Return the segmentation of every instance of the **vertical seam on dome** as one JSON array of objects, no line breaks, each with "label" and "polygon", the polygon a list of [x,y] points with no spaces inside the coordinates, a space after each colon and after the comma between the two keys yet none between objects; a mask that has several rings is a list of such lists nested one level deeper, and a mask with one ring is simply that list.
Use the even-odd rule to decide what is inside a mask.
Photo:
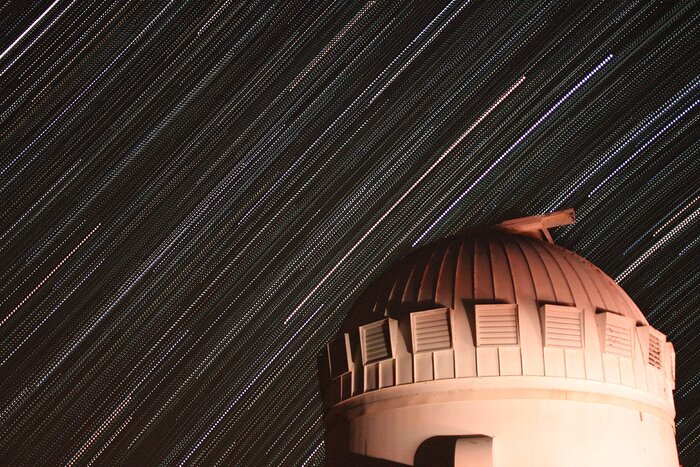
[{"label": "vertical seam on dome", "polygon": [[551,289],[554,295],[555,300],[559,303],[559,298],[556,292],[555,287],[545,263],[536,247],[537,241],[531,240],[528,239],[521,247],[524,256],[532,277],[536,298],[538,301],[538,307],[540,298],[541,299],[538,293],[538,289],[535,283],[534,275],[530,266],[530,262],[527,258],[525,251],[524,245],[527,245],[538,259],[540,262],[544,271]]},{"label": "vertical seam on dome", "polygon": [[[409,303],[408,301],[412,298],[406,296],[412,286],[412,282],[415,280],[414,277],[415,274],[420,274],[417,271],[421,262],[423,258],[419,255],[416,259],[412,265],[409,273],[406,279],[401,299],[402,310],[404,308],[404,304]],[[421,283],[422,281],[422,273],[421,275]],[[416,293],[416,300],[417,298],[417,291]],[[420,282],[418,286],[420,288]]]},{"label": "vertical seam on dome", "polygon": [[645,314],[637,305],[635,301],[630,297],[624,288],[618,284],[611,278],[610,278],[620,289],[622,296],[622,298],[627,304],[633,315],[635,315],[635,319],[640,321],[645,324],[649,324]]},{"label": "vertical seam on dome", "polygon": [[438,270],[433,283],[433,301],[436,306],[438,303],[438,288],[440,285],[440,281],[442,277],[443,273],[444,262],[446,261],[451,243],[445,245],[438,267]]},{"label": "vertical seam on dome", "polygon": [[601,286],[606,288],[609,292],[613,301],[620,310],[620,311],[624,311],[632,317],[637,321],[633,311],[629,305],[611,285],[607,280],[606,275],[600,271],[595,272],[600,276],[599,279],[601,283]]},{"label": "vertical seam on dome", "polygon": [[385,278],[387,279],[382,278],[382,285],[378,292],[376,293],[375,302],[376,303],[375,307],[379,306],[383,309],[377,311],[381,311],[382,316],[388,316],[389,312],[388,308],[388,304],[391,297],[393,283],[390,276]]},{"label": "vertical seam on dome", "polygon": [[[594,306],[593,301],[591,296],[576,268],[572,264],[567,255],[557,250],[557,255],[552,255],[555,259],[559,266],[562,270],[559,259],[561,259],[567,263],[573,274],[578,280],[580,284],[581,288],[585,294],[591,306]],[[572,292],[572,298],[574,298],[574,303],[577,304],[574,296]],[[566,273],[564,273],[564,277],[568,280]],[[570,291],[572,287],[569,285]]]},{"label": "vertical seam on dome", "polygon": [[[609,300],[606,301],[606,293],[600,289],[598,282],[598,277],[593,274],[597,274],[596,269],[598,268],[591,264],[593,263],[587,263],[584,259],[584,263],[587,267],[583,268],[587,276],[592,283],[594,288],[597,292],[601,299],[605,308],[610,311],[617,311],[622,312],[625,310],[614,310],[609,306],[613,305],[609,303],[608,304]],[[593,268],[588,266],[594,266]],[[613,302],[615,301],[613,296]]]},{"label": "vertical seam on dome", "polygon": [[[513,272],[507,250],[505,244],[503,237],[497,239],[503,252],[503,254],[506,259],[506,265],[508,269],[509,276],[512,289],[513,300],[516,305],[518,302],[517,300],[515,284]],[[495,280],[494,282],[494,297],[495,295]]]},{"label": "vertical seam on dome", "polygon": [[[410,277],[410,271],[412,271],[414,266],[412,265],[407,268],[399,268],[399,272],[396,276],[392,290],[391,294],[387,303],[387,310],[391,315],[390,304],[393,299],[398,300],[399,304],[399,310],[396,311],[401,311],[403,303],[403,298],[408,281]],[[411,258],[414,264],[417,262],[416,258]],[[404,271],[408,271],[408,273],[404,273]]]},{"label": "vertical seam on dome", "polygon": [[[571,303],[575,305],[575,300],[571,285],[558,261],[556,260],[551,248],[547,248],[537,244],[534,248],[542,258],[543,256],[540,252],[542,251],[551,258],[552,262],[558,270],[569,292],[569,296],[571,300]],[[554,291],[556,300],[560,303],[565,303],[558,294],[553,282],[551,273],[546,261],[543,260],[543,264],[552,284],[552,288]]]},{"label": "vertical seam on dome", "polygon": [[476,246],[476,238],[472,238],[472,253],[471,257],[472,261],[471,281],[472,301],[476,302],[476,293],[477,273],[477,269]]},{"label": "vertical seam on dome", "polygon": [[464,239],[460,239],[457,250],[457,258],[455,262],[453,274],[452,295],[451,301],[451,305],[452,309],[456,309],[456,299],[457,277],[457,272],[458,272],[461,259],[462,251],[464,244]]},{"label": "vertical seam on dome", "polygon": [[[451,249],[453,248],[455,241],[449,242],[444,250],[440,264],[439,269],[434,286],[434,298],[433,300],[436,305],[438,304],[438,288],[444,288],[444,284],[442,285],[446,267],[445,262],[449,261]],[[454,291],[453,293],[454,287],[451,288],[452,292],[447,304],[444,305],[454,308],[450,305],[453,301]],[[454,284],[454,275],[452,281]]]},{"label": "vertical seam on dome", "polygon": [[[537,290],[535,283],[534,277],[530,263],[528,260],[520,241],[514,242],[521,254],[524,260],[524,262],[528,270],[529,274],[529,279],[533,289],[535,296],[536,303],[538,302],[539,298]],[[510,271],[512,271],[512,269],[509,264]]]},{"label": "vertical seam on dome", "polygon": [[490,273],[491,285],[491,289],[494,301],[496,297],[495,274],[493,264],[493,241],[490,237],[487,241],[487,249],[488,253],[487,255]]},{"label": "vertical seam on dome", "polygon": [[[612,294],[614,300],[624,308],[635,321],[645,322],[645,317],[643,312],[638,307],[635,302],[631,299],[623,288],[609,276],[601,270],[597,269],[601,277],[601,281],[608,287],[609,287],[616,292]],[[642,318],[640,321],[640,314]]]},{"label": "vertical seam on dome", "polygon": [[393,284],[389,293],[386,304],[385,314],[390,314],[390,305],[395,296],[396,290],[398,286],[398,284],[400,280],[400,275],[399,277],[398,275],[394,277]]},{"label": "vertical seam on dome", "polygon": [[[416,303],[419,303],[422,295],[424,295],[424,291],[429,280],[429,275],[431,271],[432,266],[435,260],[439,246],[434,246],[432,250],[422,272],[421,277],[416,296]],[[435,287],[436,284],[433,284],[433,292],[432,294],[434,302],[436,292]]]}]

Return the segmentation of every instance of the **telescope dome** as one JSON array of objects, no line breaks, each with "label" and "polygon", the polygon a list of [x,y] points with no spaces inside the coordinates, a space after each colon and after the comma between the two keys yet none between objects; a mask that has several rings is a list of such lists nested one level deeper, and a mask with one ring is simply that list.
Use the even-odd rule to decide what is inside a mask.
[{"label": "telescope dome", "polygon": [[[552,217],[540,216],[502,223],[497,228],[460,235],[422,247],[396,263],[363,292],[350,311],[336,339],[329,343],[321,360],[321,386],[326,407],[327,447],[329,459],[336,464],[382,460],[409,465],[433,464],[476,465],[678,465],[675,440],[673,397],[675,362],[674,348],[662,333],[651,327],[638,307],[613,279],[583,257],[552,243],[546,228],[552,225]],[[448,461],[435,461],[447,451]]]}]

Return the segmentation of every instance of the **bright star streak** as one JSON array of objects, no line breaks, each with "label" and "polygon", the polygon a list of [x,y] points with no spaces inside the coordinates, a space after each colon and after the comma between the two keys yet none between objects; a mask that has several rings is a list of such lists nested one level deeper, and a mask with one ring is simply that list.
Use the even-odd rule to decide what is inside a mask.
[{"label": "bright star streak", "polygon": [[[364,305],[375,284],[396,283],[371,309],[391,313],[396,298],[412,300],[413,285],[400,291],[391,264],[404,252],[461,274],[461,264],[448,264],[428,245],[444,234],[516,213],[537,214],[577,207],[578,223],[552,232],[558,244],[584,256],[614,278],[626,272],[623,283],[653,327],[666,334],[676,348],[679,463],[700,466],[700,441],[693,412],[700,394],[700,376],[691,371],[700,348],[697,332],[700,276],[693,264],[700,253],[700,186],[699,104],[665,127],[700,97],[699,0],[672,2],[476,2],[471,0],[320,2],[89,2],[45,0],[4,3],[0,71],[0,315],[0,406],[0,460],[10,465],[122,464],[285,465],[319,465],[328,459],[318,378],[318,351],[344,327],[348,310]],[[495,165],[490,166],[611,51],[615,57]],[[409,253],[413,242],[486,170],[486,174]],[[100,226],[48,279],[44,279],[99,222]],[[428,285],[435,278],[414,268],[413,281]],[[523,75],[527,78],[500,104],[493,103]],[[6,316],[38,286],[10,317]]]},{"label": "bright star streak", "polygon": [[700,100],[697,100],[685,109],[670,122],[657,132],[631,155],[590,192],[589,197],[592,196],[603,186],[632,160],[639,154],[645,150],[652,143],[661,136],[699,103],[700,103]]},{"label": "bright star streak", "polygon": [[693,221],[700,215],[700,209],[697,209],[655,243],[620,274],[614,279],[618,282],[623,280],[633,272],[638,267],[668,242],[676,235],[689,225],[692,225]]},{"label": "bright star streak", "polygon": [[1,327],[30,297],[47,281],[92,235],[100,226],[99,222],[96,227],[77,245],[62,260],[51,270],[47,276],[34,287],[24,299],[20,301],[10,313],[0,322]]},{"label": "bright star streak", "polygon": [[411,246],[415,247],[465,196],[515,148],[533,131],[560,106],[584,84],[614,57],[610,54],[570,90],[546,112],[501,155],[453,202],[447,208],[415,241]]},{"label": "bright star streak", "polygon": [[0,54],[0,60],[18,43],[50,12],[58,2],[60,0],[55,0],[26,30],[11,44]]},{"label": "bright star streak", "polygon": [[284,321],[286,325],[294,316],[308,301],[311,297],[328,279],[340,266],[359,246],[391,213],[433,170],[446,156],[450,154],[455,147],[468,135],[499,105],[514,91],[524,82],[526,76],[522,76],[512,85],[483,113],[461,134],[421,176],[409,187],[407,191],[398,198],[389,208],[363,235],[318,283],[311,291],[297,306]]}]

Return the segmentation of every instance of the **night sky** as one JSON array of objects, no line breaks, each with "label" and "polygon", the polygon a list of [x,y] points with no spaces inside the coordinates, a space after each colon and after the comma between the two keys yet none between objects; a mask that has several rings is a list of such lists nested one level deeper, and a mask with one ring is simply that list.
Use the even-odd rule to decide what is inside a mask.
[{"label": "night sky", "polygon": [[673,341],[677,354],[677,440],[684,467],[700,463],[700,1],[539,2],[461,1],[110,1],[102,2],[9,0],[0,6],[0,465],[102,464],[317,465],[324,463],[323,414],[317,375],[317,355],[339,328],[354,299],[375,277],[411,250],[466,228],[573,207],[579,222],[553,231],[555,241],[592,261],[622,285],[654,325]]}]

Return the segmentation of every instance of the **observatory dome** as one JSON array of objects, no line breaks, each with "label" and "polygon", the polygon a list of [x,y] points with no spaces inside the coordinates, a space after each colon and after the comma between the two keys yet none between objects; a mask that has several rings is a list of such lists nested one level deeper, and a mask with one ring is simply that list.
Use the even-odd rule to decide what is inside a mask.
[{"label": "observatory dome", "polygon": [[524,229],[501,228],[456,236],[418,249],[386,271],[354,304],[336,339],[329,344],[321,360],[321,383],[326,409],[328,459],[335,463],[373,459],[382,459],[409,465],[650,465],[678,465],[675,440],[673,396],[675,357],[673,347],[663,334],[651,327],[638,307],[611,277],[577,254],[543,240],[550,236]]},{"label": "observatory dome", "polygon": [[577,254],[558,246],[527,237],[495,232],[477,233],[461,236],[429,245],[414,252],[395,265],[374,284],[370,286],[355,304],[344,325],[345,330],[349,330],[385,317],[403,319],[412,312],[431,307],[449,307],[453,309],[479,304],[515,304],[524,309],[537,310],[541,305],[548,304],[609,311],[632,320],[637,324],[647,324],[644,315],[619,285],[597,267]]}]

